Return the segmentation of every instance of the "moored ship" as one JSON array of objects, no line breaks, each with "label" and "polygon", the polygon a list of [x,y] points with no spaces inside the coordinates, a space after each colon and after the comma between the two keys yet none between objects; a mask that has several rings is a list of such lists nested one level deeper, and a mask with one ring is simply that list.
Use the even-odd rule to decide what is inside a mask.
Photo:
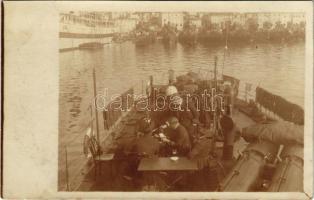
[{"label": "moored ship", "polygon": [[116,29],[113,22],[109,20],[107,16],[99,14],[96,12],[81,12],[77,13],[73,12],[67,13],[60,13],[59,38],[60,42],[59,51],[64,51],[78,49],[80,48],[85,49],[93,49],[102,48],[102,45],[111,43]]}]

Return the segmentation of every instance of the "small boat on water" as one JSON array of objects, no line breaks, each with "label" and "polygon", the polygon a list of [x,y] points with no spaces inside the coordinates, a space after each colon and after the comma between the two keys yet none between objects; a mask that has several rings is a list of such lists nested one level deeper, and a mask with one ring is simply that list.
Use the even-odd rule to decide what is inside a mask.
[{"label": "small boat on water", "polygon": [[164,33],[162,39],[163,43],[167,45],[172,45],[176,44],[177,40],[177,37],[175,33]]},{"label": "small boat on water", "polygon": [[162,42],[166,45],[172,45],[176,44],[177,40],[177,30],[173,27],[166,25],[168,26],[164,26],[161,32],[162,38]]},{"label": "small boat on water", "polygon": [[[169,70],[169,84],[163,85],[154,84],[152,75],[144,96],[140,98],[132,98],[127,101],[127,97],[133,94],[132,88],[121,95],[122,109],[132,105],[127,112],[123,112],[110,104],[102,111],[104,127],[110,134],[103,141],[99,141],[97,134],[93,127],[89,128],[84,139],[84,151],[87,157],[84,166],[85,172],[68,179],[62,184],[70,186],[69,190],[80,191],[226,191],[248,192],[253,191],[273,191],[280,192],[303,191],[303,134],[304,112],[302,108],[290,102],[259,87],[254,88],[251,84],[243,83],[235,77],[223,75],[219,80],[215,63],[214,78],[208,78],[205,72],[191,72],[174,78],[174,71]],[[167,110],[152,109],[161,106],[160,99],[168,99],[167,90],[174,87],[178,90],[178,96],[182,97],[193,96],[193,103],[201,105],[199,112],[199,120],[192,125],[191,149],[186,153],[178,153],[177,149],[165,142],[164,138],[167,138],[169,125],[162,117],[168,114]],[[155,123],[149,133],[162,147],[155,157],[150,157],[145,154],[139,154],[133,149],[139,138],[139,125],[144,118]],[[223,127],[231,120],[234,124],[228,134]],[[178,117],[180,123],[184,124],[183,118],[190,113],[183,111],[182,118]],[[230,114],[223,122],[225,115],[224,109],[229,110]],[[212,109],[205,109],[206,101],[209,101]],[[198,95],[213,92],[206,96]]]},{"label": "small boat on water", "polygon": [[149,45],[154,42],[155,42],[157,37],[155,32],[142,31],[135,33],[135,37],[134,41],[136,46],[145,46]]},{"label": "small boat on water", "polygon": [[196,45],[197,41],[197,36],[196,32],[188,30],[186,31],[184,31],[180,33],[178,37],[178,41],[182,44],[192,46]]},{"label": "small boat on water", "polygon": [[104,44],[97,42],[91,42],[87,43],[84,43],[79,45],[79,49],[86,50],[91,50],[102,49],[104,45]]}]

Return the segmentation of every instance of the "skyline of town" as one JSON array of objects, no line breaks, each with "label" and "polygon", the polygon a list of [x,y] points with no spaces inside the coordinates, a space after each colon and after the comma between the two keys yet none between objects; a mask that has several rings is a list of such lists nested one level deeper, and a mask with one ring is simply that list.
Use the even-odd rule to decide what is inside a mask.
[{"label": "skyline of town", "polygon": [[273,26],[277,21],[286,26],[289,24],[299,24],[303,22],[305,23],[305,13],[301,12],[266,12],[262,13],[254,12],[130,12],[120,12],[96,11],[92,12],[88,11],[71,11],[60,13],[61,21],[64,19],[80,23],[85,21],[100,22],[105,24],[105,26],[118,26],[123,28],[122,32],[128,32],[134,29],[137,24],[144,23],[158,24],[161,26],[168,24],[175,26],[178,30],[182,30],[184,25],[187,20],[192,26],[201,27],[207,24],[214,24],[212,23],[220,24],[229,21],[233,24],[236,24],[246,26],[248,21],[253,21],[257,24],[259,28],[263,27],[265,23],[270,22]]}]

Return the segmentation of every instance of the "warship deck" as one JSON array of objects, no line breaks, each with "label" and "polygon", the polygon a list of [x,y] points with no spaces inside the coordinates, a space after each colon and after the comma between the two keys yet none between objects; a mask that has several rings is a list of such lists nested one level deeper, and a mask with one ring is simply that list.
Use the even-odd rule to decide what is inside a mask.
[{"label": "warship deck", "polygon": [[[121,162],[114,161],[110,164],[103,164],[102,166],[101,173],[95,178],[93,167],[91,166],[88,172],[84,177],[83,181],[77,189],[77,191],[143,191],[141,184],[141,180],[135,176],[131,178],[125,174],[131,174],[121,168]],[[155,189],[158,191],[215,191],[217,187],[217,182],[223,178],[224,174],[214,169],[207,168],[205,169],[190,172],[185,176],[185,180],[178,181],[176,185],[163,190]],[[121,120],[121,126],[117,127],[116,133],[123,132],[122,136],[118,134],[114,138],[128,138],[132,137],[132,133],[127,133],[120,130],[130,130],[132,129],[131,125],[124,124],[130,119],[136,119],[141,117],[141,113],[131,112]],[[236,109],[235,109],[232,116],[238,128],[242,129],[244,127],[251,125],[255,123],[252,119],[243,113]],[[241,138],[234,146],[234,156],[237,157],[238,152],[242,151],[248,144]],[[229,163],[221,162],[221,163],[228,172],[235,162]],[[222,145],[217,143],[217,156],[221,158],[222,150]],[[155,191],[154,187],[148,190]]]}]

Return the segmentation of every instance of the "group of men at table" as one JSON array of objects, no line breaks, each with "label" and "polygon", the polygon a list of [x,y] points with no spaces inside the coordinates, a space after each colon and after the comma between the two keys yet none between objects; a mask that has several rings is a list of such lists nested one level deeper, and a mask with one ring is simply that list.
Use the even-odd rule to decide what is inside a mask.
[{"label": "group of men at table", "polygon": [[[198,137],[198,130],[200,114],[192,100],[185,103],[185,99],[180,96],[176,87],[171,85],[166,88],[167,104],[173,107],[169,106],[168,109],[161,112],[152,112],[152,114],[144,117],[139,121],[138,138],[134,146],[135,150],[138,154],[144,154],[148,156],[157,156],[160,151],[160,140],[164,146],[170,146],[171,148],[176,150],[178,156],[183,156],[190,157],[189,153],[190,153],[194,144]],[[229,138],[233,139],[232,130],[235,126],[230,114],[230,109],[226,108],[220,120],[220,125],[225,139],[224,150],[223,154],[225,159],[231,159],[233,154],[233,142]],[[160,137],[159,141],[152,135],[152,130],[157,127]]]},{"label": "group of men at table", "polygon": [[[129,161],[125,163],[126,165],[121,164],[120,166],[124,174],[130,174],[123,177],[131,177],[139,173],[138,168],[143,157],[149,158],[166,157],[185,157],[189,159],[192,159],[197,148],[197,144],[200,141],[199,128],[201,124],[200,119],[201,114],[196,105],[193,99],[184,98],[185,94],[180,91],[173,85],[169,85],[165,90],[167,109],[162,111],[154,111],[152,112],[142,111],[141,117],[137,123],[136,134],[137,136],[135,140],[130,140],[131,146],[123,144],[122,153],[124,148],[126,145],[127,152],[132,152],[129,157]],[[234,134],[233,130],[235,125],[230,115],[231,108],[227,106],[220,119],[219,119],[221,131],[224,138],[223,159],[230,160],[233,158],[233,150]],[[204,147],[198,147],[208,149],[209,139],[208,138]],[[208,159],[209,154],[202,151]],[[133,159],[135,154],[137,159]],[[202,117],[201,121],[204,121]],[[147,175],[145,179],[147,180]]]},{"label": "group of men at table", "polygon": [[[181,108],[179,109],[170,109],[160,112],[152,112],[149,114],[144,114],[142,118],[138,122],[137,137],[132,146],[132,150],[133,154],[139,155],[150,158],[164,156],[173,156],[193,158],[192,150],[196,140],[198,139],[197,132],[197,127],[199,124],[200,113],[196,108],[194,102],[184,102],[184,98],[180,96],[175,86],[168,86],[166,90],[167,102],[168,104],[172,104],[175,108]],[[233,142],[229,142],[231,137],[227,135],[233,134],[231,130],[235,127],[228,108],[220,119],[222,131],[225,137],[225,142],[223,150],[223,155],[224,159],[232,159],[233,153]],[[134,174],[141,162],[134,162],[132,169],[130,174]],[[163,156],[161,152],[165,153]]]}]

